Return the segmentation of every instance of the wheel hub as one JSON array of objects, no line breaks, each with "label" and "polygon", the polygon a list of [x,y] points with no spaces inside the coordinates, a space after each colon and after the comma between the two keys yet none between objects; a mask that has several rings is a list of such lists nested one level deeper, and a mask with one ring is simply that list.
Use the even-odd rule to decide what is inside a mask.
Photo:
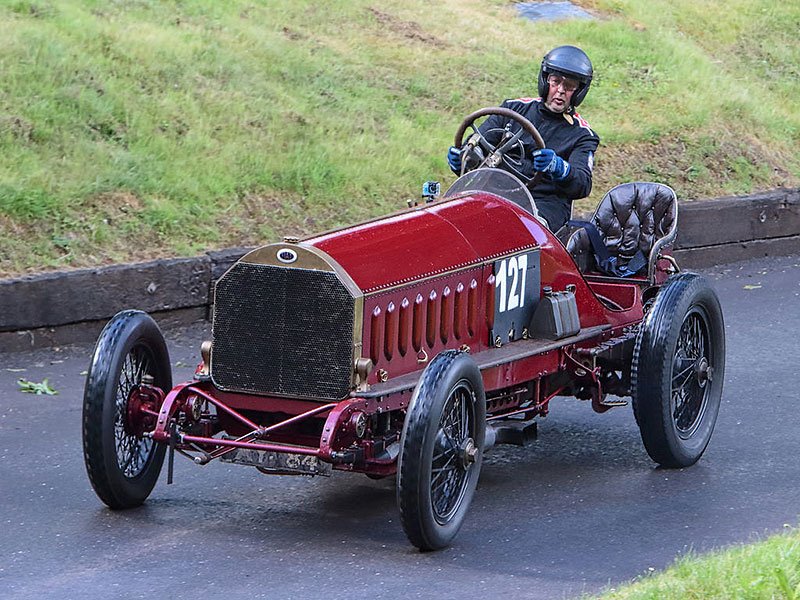
[{"label": "wheel hub", "polygon": [[146,412],[148,410],[152,412],[157,410],[152,397],[148,394],[148,390],[140,386],[136,386],[130,393],[126,406],[126,410],[123,421],[124,430],[127,434],[135,436],[137,438],[141,438],[145,432],[154,428],[154,420],[152,416]]},{"label": "wheel hub", "polygon": [[127,410],[123,424],[125,432],[140,438],[144,430],[143,423],[143,412],[142,414],[143,403],[140,395],[136,393],[138,389],[133,389],[126,404]]},{"label": "wheel hub", "polygon": [[469,466],[475,462],[477,457],[478,449],[472,438],[468,438],[463,441],[459,450],[460,465],[465,470],[469,468]]},{"label": "wheel hub", "polygon": [[694,371],[698,384],[702,389],[706,384],[707,382],[713,380],[713,368],[709,365],[708,361],[705,357],[701,357],[694,363]]}]

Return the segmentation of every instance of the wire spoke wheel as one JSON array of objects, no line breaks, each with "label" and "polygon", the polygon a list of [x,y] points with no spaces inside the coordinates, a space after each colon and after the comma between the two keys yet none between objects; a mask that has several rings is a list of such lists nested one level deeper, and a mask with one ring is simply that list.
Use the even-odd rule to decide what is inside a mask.
[{"label": "wire spoke wheel", "polygon": [[148,438],[137,436],[127,422],[128,418],[128,402],[132,393],[141,383],[144,375],[151,375],[154,359],[151,350],[145,346],[141,345],[133,348],[125,358],[116,391],[114,431],[117,462],[120,469],[127,478],[137,477],[144,469],[155,447],[153,440]]},{"label": "wire spoke wheel", "polygon": [[638,333],[631,369],[633,408],[646,450],[655,461],[666,467],[683,467],[695,463],[707,448],[716,421],[721,400],[725,360],[724,324],[720,304],[715,292],[701,276],[691,273],[683,273],[668,280],[659,292]]},{"label": "wire spoke wheel", "polygon": [[476,487],[481,465],[485,428],[485,396],[479,370],[468,354],[455,351],[445,351],[437,356],[424,371],[411,400],[402,433],[397,485],[398,503],[404,529],[411,542],[423,551],[446,547],[454,538],[462,524]]},{"label": "wire spoke wheel", "polygon": [[706,350],[709,346],[709,328],[707,318],[701,309],[695,308],[686,317],[682,325],[674,357],[671,396],[673,408],[672,412],[676,428],[682,438],[689,438],[701,421],[711,387],[708,383],[713,377],[713,373]]},{"label": "wire spoke wheel", "polygon": [[468,479],[467,475],[474,462],[474,446],[475,419],[471,408],[474,403],[473,393],[467,382],[461,380],[452,391],[447,401],[441,418],[434,448],[434,456],[432,464],[431,493],[432,504],[436,521],[445,525],[458,509],[463,499]]},{"label": "wire spoke wheel", "polygon": [[145,313],[138,311],[123,311],[114,317],[102,331],[95,347],[85,386],[83,410],[83,447],[87,474],[98,497],[111,508],[128,508],[140,505],[150,494],[158,478],[164,459],[165,447],[142,435],[140,414],[131,399],[145,377],[151,378],[154,385],[166,393],[172,386],[169,357],[163,337],[156,323]]}]

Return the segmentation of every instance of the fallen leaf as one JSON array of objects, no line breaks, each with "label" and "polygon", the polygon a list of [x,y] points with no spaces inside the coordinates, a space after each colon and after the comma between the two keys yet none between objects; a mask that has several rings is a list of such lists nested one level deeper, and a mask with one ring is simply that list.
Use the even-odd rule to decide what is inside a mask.
[{"label": "fallen leaf", "polygon": [[47,377],[40,383],[30,381],[20,377],[17,382],[21,392],[28,393],[32,393],[38,395],[57,395],[58,391],[50,387]]}]

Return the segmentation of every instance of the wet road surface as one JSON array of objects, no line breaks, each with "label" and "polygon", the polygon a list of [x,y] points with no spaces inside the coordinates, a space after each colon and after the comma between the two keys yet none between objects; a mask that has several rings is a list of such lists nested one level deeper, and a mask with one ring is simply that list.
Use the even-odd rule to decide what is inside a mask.
[{"label": "wet road surface", "polygon": [[[83,465],[80,435],[81,395],[91,348],[75,347],[0,356],[0,598],[143,598],[155,595],[174,598],[218,598],[242,595],[253,598],[453,598],[504,595],[508,598],[567,598],[602,589],[667,566],[679,554],[752,541],[797,523],[800,510],[800,401],[796,378],[800,331],[800,256],[737,264],[705,272],[721,296],[726,323],[728,353],[725,387],[719,420],[707,452],[696,466],[678,471],[656,469],[644,451],[630,406],[597,415],[581,401],[555,399],[549,416],[539,422],[539,439],[532,448],[499,447],[486,457],[478,489],[464,527],[450,549],[422,555],[407,543],[398,519],[393,479],[373,482],[362,475],[335,473],[332,478],[267,477],[248,467],[220,464],[199,467],[177,457],[174,485],[166,486],[166,469],[146,505],[123,513],[107,510],[92,493]],[[168,332],[175,382],[191,378],[205,326]],[[58,396],[36,396],[16,391],[19,376],[36,382],[48,377]]]}]

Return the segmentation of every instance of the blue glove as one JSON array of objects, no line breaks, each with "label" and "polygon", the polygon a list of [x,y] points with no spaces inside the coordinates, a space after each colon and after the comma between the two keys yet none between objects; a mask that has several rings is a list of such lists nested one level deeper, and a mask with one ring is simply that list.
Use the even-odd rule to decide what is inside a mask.
[{"label": "blue glove", "polygon": [[456,174],[460,174],[462,164],[461,149],[454,146],[451,146],[448,151],[447,156],[448,165],[452,171]]},{"label": "blue glove", "polygon": [[551,180],[560,181],[566,178],[570,171],[570,164],[557,155],[552,149],[545,148],[535,150],[532,155],[535,170],[548,176]]}]

